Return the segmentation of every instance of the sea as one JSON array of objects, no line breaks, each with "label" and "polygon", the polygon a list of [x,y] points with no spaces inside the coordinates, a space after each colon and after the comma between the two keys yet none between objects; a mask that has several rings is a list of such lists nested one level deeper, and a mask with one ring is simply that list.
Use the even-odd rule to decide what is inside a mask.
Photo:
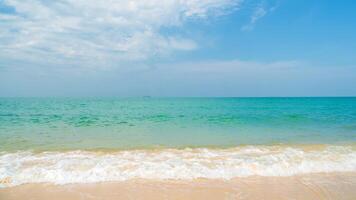
[{"label": "sea", "polygon": [[114,98],[105,98],[0,98],[0,187],[11,187],[24,184],[35,183],[67,184],[133,180],[134,179],[161,180],[228,179],[252,176],[292,176],[311,173],[356,172],[356,97],[256,98],[162,98],[154,97]]}]

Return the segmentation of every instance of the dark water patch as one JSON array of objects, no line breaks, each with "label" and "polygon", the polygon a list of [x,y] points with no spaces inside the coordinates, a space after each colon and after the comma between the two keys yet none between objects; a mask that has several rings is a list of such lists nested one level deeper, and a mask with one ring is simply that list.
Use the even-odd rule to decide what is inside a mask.
[{"label": "dark water patch", "polygon": [[154,122],[164,122],[168,121],[174,117],[172,117],[166,114],[159,114],[155,115],[152,115],[146,116],[142,119]]},{"label": "dark water patch", "polygon": [[241,124],[242,122],[238,116],[224,115],[216,115],[214,116],[210,116],[206,117],[207,122],[215,124]]},{"label": "dark water patch", "polygon": [[294,121],[304,121],[309,119],[305,116],[300,114],[291,114],[289,115],[285,115],[287,119]]},{"label": "dark water patch", "polygon": [[356,131],[356,124],[351,124],[342,126],[340,127],[345,130]]},{"label": "dark water patch", "polygon": [[120,121],[115,124],[128,124],[128,122],[126,121]]},{"label": "dark water patch", "polygon": [[19,117],[20,115],[12,113],[0,113],[0,117]]}]

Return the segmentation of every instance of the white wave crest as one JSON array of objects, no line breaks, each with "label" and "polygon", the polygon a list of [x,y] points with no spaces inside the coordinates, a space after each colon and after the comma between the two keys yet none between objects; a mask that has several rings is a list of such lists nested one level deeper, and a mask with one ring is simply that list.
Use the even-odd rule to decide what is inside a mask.
[{"label": "white wave crest", "polygon": [[356,150],[350,146],[329,146],[312,150],[294,147],[266,146],[249,146],[229,149],[188,149],[178,150],[174,149],[156,150],[139,150],[112,152],[94,152],[82,151],[60,152],[48,152],[38,153],[28,152],[0,153],[0,181],[0,187],[6,187],[29,183],[52,183],[57,184],[102,182],[107,181],[122,181],[139,178],[144,179],[181,179],[186,180],[198,178],[221,179],[228,179],[255,175],[260,176],[289,176],[307,173],[336,172],[356,172]]}]

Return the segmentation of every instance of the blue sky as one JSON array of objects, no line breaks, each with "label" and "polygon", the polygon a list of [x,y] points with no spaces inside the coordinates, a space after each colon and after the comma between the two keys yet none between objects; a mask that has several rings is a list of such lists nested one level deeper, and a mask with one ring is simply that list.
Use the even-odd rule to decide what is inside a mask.
[{"label": "blue sky", "polygon": [[342,1],[244,0],[162,0],[109,0],[105,1],[87,0],[63,0],[59,1],[39,0],[0,0],[0,96],[206,96],[356,96],[356,19],[356,2],[349,0]]}]

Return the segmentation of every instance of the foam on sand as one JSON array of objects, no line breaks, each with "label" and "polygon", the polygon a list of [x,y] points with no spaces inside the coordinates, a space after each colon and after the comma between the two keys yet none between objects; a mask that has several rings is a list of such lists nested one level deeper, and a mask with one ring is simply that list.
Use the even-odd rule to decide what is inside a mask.
[{"label": "foam on sand", "polygon": [[219,179],[230,179],[238,177],[255,176],[289,176],[310,173],[337,172],[356,172],[356,149],[352,146],[325,146],[321,148],[313,148],[309,149],[300,147],[276,146],[247,146],[227,149],[209,149],[205,148],[195,149],[134,150],[128,151],[106,152],[79,151],[61,152],[45,152],[37,153],[26,151],[11,153],[4,152],[0,154],[0,180],[8,180],[1,183],[0,187],[9,187],[29,183],[52,183],[57,184],[80,183],[89,183],[113,181],[123,181],[135,179],[163,180],[167,179],[180,180],[190,180],[198,178]]}]

